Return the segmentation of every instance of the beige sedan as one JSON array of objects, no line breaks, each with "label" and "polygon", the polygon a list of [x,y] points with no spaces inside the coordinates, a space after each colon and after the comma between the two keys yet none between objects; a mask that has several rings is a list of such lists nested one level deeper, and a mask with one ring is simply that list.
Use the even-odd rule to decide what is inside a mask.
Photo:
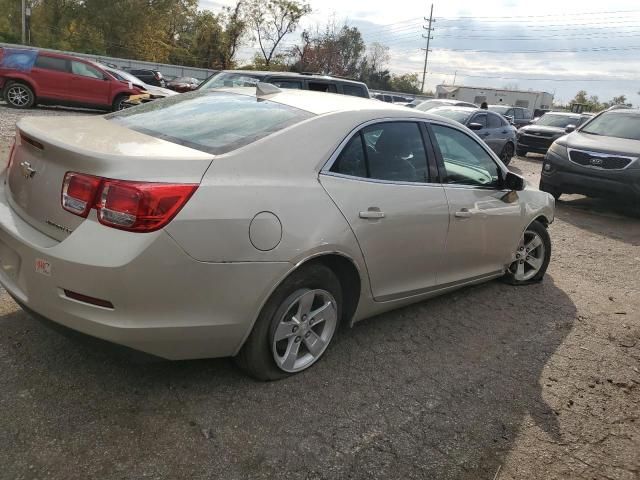
[{"label": "beige sedan", "polygon": [[322,357],[339,327],[455,289],[501,277],[514,285],[541,281],[549,262],[551,247],[547,227],[554,219],[553,197],[525,185],[470,130],[448,119],[364,99],[306,91],[284,91],[259,83],[257,87],[182,94],[102,117],[30,118],[20,121],[0,195],[0,282],[19,304],[35,315],[78,331],[170,359],[234,356],[245,370],[259,379],[274,379],[305,370]]}]

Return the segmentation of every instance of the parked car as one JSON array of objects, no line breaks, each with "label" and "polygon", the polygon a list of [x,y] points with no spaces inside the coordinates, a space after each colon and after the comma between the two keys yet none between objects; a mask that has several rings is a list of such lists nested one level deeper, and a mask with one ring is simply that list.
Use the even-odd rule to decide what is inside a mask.
[{"label": "parked car", "polygon": [[388,103],[399,104],[405,106],[409,106],[414,100],[414,98],[397,95],[379,93],[372,94],[372,98],[383,101]]},{"label": "parked car", "polygon": [[198,79],[190,77],[180,77],[167,82],[167,88],[181,93],[191,91],[197,89],[200,83]]},{"label": "parked car", "polygon": [[446,106],[452,107],[455,106],[474,108],[478,107],[477,105],[467,102],[460,101],[448,99],[431,99],[423,102],[414,107],[416,111],[417,110],[425,112],[435,108]]},{"label": "parked car", "polygon": [[146,93],[150,94],[153,99],[164,98],[164,97],[176,95],[176,91],[169,89],[147,84],[140,79],[128,72],[103,65],[103,69],[120,81],[131,83],[132,85]]},{"label": "parked car", "polygon": [[533,114],[534,120],[538,119],[545,114],[551,111],[550,109],[535,109]]},{"label": "parked car", "polygon": [[528,125],[531,123],[533,116],[530,110],[522,107],[515,107],[503,105],[489,105],[488,110],[502,115],[518,128]]},{"label": "parked car", "polygon": [[540,189],[551,194],[557,199],[564,193],[575,193],[596,197],[600,196],[618,198],[636,205],[640,204],[640,109],[617,109],[603,112],[583,125],[573,132],[556,140],[546,154],[542,170]]},{"label": "parked car", "polygon": [[164,88],[166,87],[166,81],[163,75],[160,71],[148,69],[139,69],[123,68],[127,71],[147,84],[156,86]]},{"label": "parked car", "polygon": [[271,381],[307,369],[323,356],[340,324],[350,325],[358,320],[459,288],[501,277],[515,285],[541,281],[549,263],[551,246],[546,226],[555,218],[553,197],[526,186],[523,178],[509,171],[476,136],[454,121],[367,99],[277,88],[260,82],[256,89],[198,90],[101,117],[25,117],[19,122],[6,182],[0,182],[0,283],[27,311],[73,329],[170,359],[231,356],[254,377]]},{"label": "parked car", "polygon": [[517,137],[516,154],[519,156],[525,156],[529,152],[545,154],[554,141],[567,133],[567,128],[570,130],[574,129],[593,116],[590,114],[577,114],[565,112],[551,112],[545,114],[533,124],[523,127],[518,130]]},{"label": "parked car", "polygon": [[301,74],[290,72],[268,72],[233,70],[225,70],[214,74],[200,85],[199,89],[206,89],[250,86],[255,87],[258,82],[269,83],[279,88],[292,89],[298,89],[341,94],[366,98],[370,97],[366,84],[351,80],[328,76]]},{"label": "parked car", "polygon": [[497,154],[505,165],[509,164],[515,152],[516,138],[516,129],[511,125],[507,121],[503,116],[483,109],[464,107],[440,107],[429,110],[429,113],[445,117],[458,122],[472,130]]},{"label": "parked car", "polygon": [[0,88],[3,92],[3,97],[9,106],[15,108],[29,108],[39,104],[50,104],[93,108],[107,110],[119,110],[124,102],[129,96],[141,93],[140,89],[122,82],[107,72],[103,66],[88,60],[67,55],[35,50],[0,48]]}]

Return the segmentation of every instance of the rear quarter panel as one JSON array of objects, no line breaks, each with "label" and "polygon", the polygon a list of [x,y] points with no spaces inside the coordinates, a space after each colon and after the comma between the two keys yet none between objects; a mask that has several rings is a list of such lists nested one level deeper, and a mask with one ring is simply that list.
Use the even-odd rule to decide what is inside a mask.
[{"label": "rear quarter panel", "polygon": [[[284,261],[295,264],[323,252],[335,252],[343,254],[354,260],[359,268],[365,271],[359,247],[347,222],[320,184],[318,178],[319,170],[344,138],[355,125],[332,115],[326,115],[308,120],[231,153],[216,157],[203,179],[201,185],[190,201],[166,230],[190,255],[200,261],[215,262],[229,262]],[[281,240],[275,248],[267,251],[258,250],[252,243],[249,232],[253,218],[261,212],[270,212],[277,216],[282,227]]]}]

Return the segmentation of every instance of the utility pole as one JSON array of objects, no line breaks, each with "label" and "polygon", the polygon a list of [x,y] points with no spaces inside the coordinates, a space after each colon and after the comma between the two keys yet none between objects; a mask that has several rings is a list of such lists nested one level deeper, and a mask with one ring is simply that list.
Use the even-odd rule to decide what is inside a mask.
[{"label": "utility pole", "polygon": [[[433,18],[433,4],[431,4],[430,15],[428,19],[428,27],[424,26],[423,25],[423,29],[427,30],[427,34],[426,37],[423,33],[422,37],[427,39],[427,43],[425,51],[425,57],[423,73],[422,79],[421,92],[424,93],[424,87],[425,83],[427,66],[429,49],[430,40],[433,38],[431,34],[433,30],[433,24],[435,21]],[[424,20],[427,21],[427,17],[424,17]]]},{"label": "utility pole", "polygon": [[454,72],[453,86],[455,86],[455,84],[457,76],[457,71]]},{"label": "utility pole", "polygon": [[26,44],[26,0],[22,0],[21,7],[22,30],[22,45]]}]

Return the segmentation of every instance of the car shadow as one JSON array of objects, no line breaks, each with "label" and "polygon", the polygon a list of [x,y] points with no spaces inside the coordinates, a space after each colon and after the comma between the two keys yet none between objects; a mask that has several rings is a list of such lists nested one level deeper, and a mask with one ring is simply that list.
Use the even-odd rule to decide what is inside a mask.
[{"label": "car shadow", "polygon": [[582,230],[598,235],[621,241],[636,246],[640,246],[640,207],[637,203],[627,202],[617,199],[595,198],[585,197],[581,195],[562,195],[556,203],[556,217]]},{"label": "car shadow", "polygon": [[144,476],[207,478],[224,471],[224,478],[412,478],[467,479],[492,478],[512,447],[525,418],[533,421],[550,441],[559,442],[563,438],[557,415],[542,397],[545,366],[571,329],[576,317],[576,307],[549,275],[543,283],[518,288],[492,282],[378,316],[341,331],[323,361],[302,374],[278,382],[261,383],[248,378],[227,359],[170,362],[124,350],[102,342],[72,340],[51,332],[19,311],[0,316],[0,351],[6,365],[2,378],[0,417],[6,439],[19,438],[19,442],[3,442],[6,458],[23,458],[25,466],[63,476],[72,460],[77,475],[99,476],[117,466],[130,478]]}]

